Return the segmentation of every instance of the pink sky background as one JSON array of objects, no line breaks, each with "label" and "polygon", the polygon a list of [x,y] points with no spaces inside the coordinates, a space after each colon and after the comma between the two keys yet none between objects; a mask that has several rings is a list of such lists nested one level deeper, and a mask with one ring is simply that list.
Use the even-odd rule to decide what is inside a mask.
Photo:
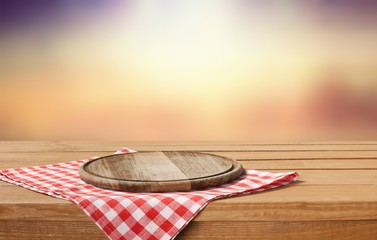
[{"label": "pink sky background", "polygon": [[0,9],[0,140],[120,140],[143,141],[230,141],[234,140],[253,141],[339,140],[377,140],[377,1],[170,1],[166,0],[148,1],[1,1]]}]

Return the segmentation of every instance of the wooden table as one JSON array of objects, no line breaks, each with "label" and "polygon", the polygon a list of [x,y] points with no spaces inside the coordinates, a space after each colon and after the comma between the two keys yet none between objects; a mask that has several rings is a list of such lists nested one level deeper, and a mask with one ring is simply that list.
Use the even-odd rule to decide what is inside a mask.
[{"label": "wooden table", "polygon": [[[117,149],[126,146],[142,151],[184,150],[208,152],[237,159],[248,169],[268,170],[273,172],[296,171],[300,174],[300,181],[282,188],[256,194],[225,199],[212,202],[200,213],[178,237],[178,239],[319,239],[377,239],[377,142],[322,142],[279,144],[229,143],[191,143],[129,143],[125,142],[109,143],[87,142],[17,142],[0,142],[0,169],[36,165],[41,165],[81,159],[93,156],[107,155]],[[40,194],[0,181],[0,239],[108,239],[84,213],[73,203]]]}]

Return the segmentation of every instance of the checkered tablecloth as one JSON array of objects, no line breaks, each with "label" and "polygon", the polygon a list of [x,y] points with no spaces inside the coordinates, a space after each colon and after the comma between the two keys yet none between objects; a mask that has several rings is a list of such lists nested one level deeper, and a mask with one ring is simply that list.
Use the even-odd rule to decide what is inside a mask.
[{"label": "checkered tablecloth", "polygon": [[[296,172],[274,173],[251,170],[246,170],[246,174],[233,182],[221,186],[200,191],[159,193],[133,193],[107,190],[95,187],[82,181],[77,171],[81,165],[98,157],[88,159],[48,165],[12,169],[0,170],[0,180],[18,185],[28,189],[62,199],[70,200],[79,205],[83,210],[110,239],[173,239],[210,201],[235,195],[247,194],[266,190],[289,184],[299,178]],[[114,154],[125,154],[136,151],[127,148],[123,148]]]}]

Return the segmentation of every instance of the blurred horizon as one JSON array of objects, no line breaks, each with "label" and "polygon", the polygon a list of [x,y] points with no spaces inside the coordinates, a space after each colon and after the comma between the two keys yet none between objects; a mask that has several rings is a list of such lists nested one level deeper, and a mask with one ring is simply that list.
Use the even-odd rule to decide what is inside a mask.
[{"label": "blurred horizon", "polygon": [[154,1],[56,0],[51,1],[35,0],[3,0],[0,4],[0,140],[119,140],[142,141],[269,141],[324,140],[377,140],[377,2],[369,0],[263,1],[255,0],[181,1],[159,0]]}]

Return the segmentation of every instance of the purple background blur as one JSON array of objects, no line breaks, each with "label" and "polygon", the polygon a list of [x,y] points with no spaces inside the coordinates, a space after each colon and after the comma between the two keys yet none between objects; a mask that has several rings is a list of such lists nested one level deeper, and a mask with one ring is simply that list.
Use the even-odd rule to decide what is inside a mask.
[{"label": "purple background blur", "polygon": [[201,140],[285,141],[310,140],[377,140],[377,1],[355,0],[333,1],[248,1],[244,0],[222,1],[188,1],[157,0],[153,1],[57,0],[44,1],[40,0],[0,0],[0,140],[60,140],[64,139],[162,141]]}]

